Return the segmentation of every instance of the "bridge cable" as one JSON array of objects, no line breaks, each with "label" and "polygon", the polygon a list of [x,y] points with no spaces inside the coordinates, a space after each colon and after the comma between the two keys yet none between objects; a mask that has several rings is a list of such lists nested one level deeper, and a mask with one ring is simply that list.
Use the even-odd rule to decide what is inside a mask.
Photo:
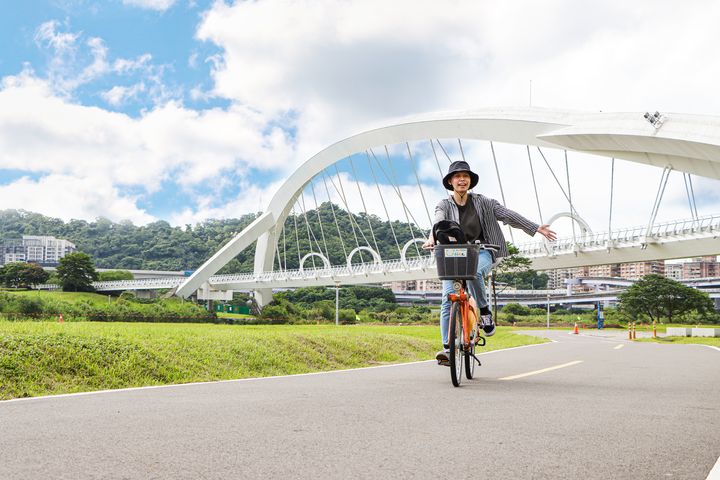
[{"label": "bridge cable", "polygon": [[[388,162],[388,166],[392,174],[395,181],[394,184],[397,186],[396,190],[403,206],[403,208],[410,231],[411,239],[415,238],[415,234],[409,216],[409,209],[404,201],[399,185],[395,171],[392,165],[392,161],[389,155],[387,145],[384,145],[386,155]],[[414,245],[419,258],[421,255],[416,241]],[[413,218],[413,222],[417,225],[417,221]]]},{"label": "bridge cable", "polygon": [[666,166],[663,170],[655,200],[646,232],[646,236],[650,236],[651,231],[658,213],[660,204],[667,184],[672,167]]},{"label": "bridge cable", "polygon": [[699,220],[699,216],[697,211],[697,207],[692,180],[692,177],[690,173],[688,173],[688,182],[690,187],[690,191],[693,201],[693,206],[695,213],[695,218]]},{"label": "bridge cable", "polygon": [[439,140],[440,139],[436,139],[436,141],[445,155],[448,160],[449,163],[452,163],[452,160],[443,146]]},{"label": "bridge cable", "polygon": [[434,140],[430,139],[430,143],[438,169],[440,174],[440,176],[441,180],[444,176],[442,170],[440,166],[439,161],[434,144]]},{"label": "bridge cable", "polygon": [[282,260],[279,249],[279,244],[277,241],[275,244],[275,249],[277,256],[277,258],[278,266],[281,273],[283,271]]},{"label": "bridge cable", "polygon": [[348,256],[340,229],[335,212],[334,207],[327,184],[325,171],[323,170],[322,174],[323,176],[323,181],[331,208],[332,213],[335,225],[336,225],[338,236],[340,240],[344,255],[344,259]]},{"label": "bridge cable", "polygon": [[608,241],[612,240],[611,239],[611,234],[612,230],[611,228],[612,212],[613,204],[614,182],[614,168],[615,158],[613,157],[611,161],[611,168],[610,191],[610,205],[609,209],[608,230]]},{"label": "bridge cable", "polygon": [[298,263],[298,269],[300,268],[301,264],[300,246],[299,242],[299,238],[297,220],[297,216],[295,212],[295,205],[293,205],[292,210],[295,229],[295,234],[297,247]]},{"label": "bridge cable", "polygon": [[538,146],[537,149],[544,161],[549,170],[566,199],[570,203],[571,211],[571,215],[575,215],[579,216],[577,212],[574,208],[570,199],[568,195],[565,191],[562,185],[555,174],[554,170],[553,170],[542,151]]},{"label": "bridge cable", "polygon": [[[379,183],[371,162],[370,157],[366,149],[366,156],[368,163],[370,169],[378,191],[384,211],[385,211],[392,234],[400,255],[402,251],[399,245],[392,221],[389,215],[389,213],[381,191]],[[374,158],[374,152],[373,155]]]},{"label": "bridge cable", "polygon": [[464,152],[462,145],[461,140],[462,139],[458,138],[458,142],[461,155],[462,160],[467,162],[465,157]]},{"label": "bridge cable", "polygon": [[529,145],[526,145],[531,173],[536,201],[541,225],[544,224],[539,199],[534,171],[530,152]]},{"label": "bridge cable", "polygon": [[349,160],[355,181],[360,197],[366,217],[369,228],[375,247],[376,252],[380,255],[380,250],[378,246],[377,242],[372,225],[370,215],[368,211],[364,197],[360,186],[359,179],[358,175],[351,157]]},{"label": "bridge cable", "polygon": [[429,209],[419,177],[414,159],[411,153],[408,142],[406,142],[406,145],[408,153],[413,170],[419,189],[425,208],[428,218],[430,227],[432,228],[433,223],[432,219],[430,215]]},{"label": "bridge cable", "polygon": [[[353,215],[350,210],[344,190],[344,189],[337,165],[337,164],[334,165],[336,174],[340,188],[339,191],[331,177],[330,180],[336,190],[341,197],[347,213],[350,223],[350,224],[356,243],[358,249],[360,248],[359,241],[355,228],[356,223],[353,218]],[[364,259],[362,254],[362,250],[359,250],[360,257],[362,262],[364,263]],[[360,231],[361,235],[365,236],[364,235],[361,229]]]},{"label": "bridge cable", "polygon": [[[312,240],[310,240],[310,233],[312,233],[312,236],[315,241],[315,244],[318,248],[318,252],[322,253],[322,247],[321,247],[314,230],[310,228],[310,221],[307,215],[307,209],[305,206],[305,196],[303,192],[300,192],[300,197],[302,200],[302,204],[303,214],[305,217],[305,224],[307,225],[308,233],[308,239],[310,242],[310,252],[313,252]],[[313,267],[316,265],[313,263]]]},{"label": "bridge cable", "polygon": [[284,269],[287,270],[287,255],[286,234],[286,229],[284,224],[283,227],[282,231],[283,241],[283,249],[284,265]]},{"label": "bridge cable", "polygon": [[[564,154],[565,162],[567,183],[568,193],[568,199],[571,212],[575,210],[572,203],[571,189],[568,160],[567,155],[567,150],[564,150]],[[573,240],[574,244],[577,244],[575,225],[576,220],[573,218],[571,222],[572,229],[573,235]]]},{"label": "bridge cable", "polygon": [[314,182],[311,180],[310,184],[313,197],[319,225],[323,242],[325,249],[326,258],[330,261],[330,257],[323,226],[321,217],[320,212],[320,206],[318,205],[317,198],[314,188]]},{"label": "bridge cable", "polygon": [[[402,201],[402,196],[399,189],[393,182],[393,181],[382,166],[382,165],[372,149],[370,147],[369,152],[373,157],[378,167],[388,181],[395,192],[400,198]],[[407,217],[408,213],[415,225],[419,225],[419,224],[412,213],[403,202],[403,206]]]},{"label": "bridge cable", "polygon": [[[497,177],[501,195],[503,206],[507,207],[503,186],[499,172],[498,164],[496,159],[496,155],[494,149],[493,143],[494,142],[490,141],[490,146]],[[515,243],[514,239],[513,230],[512,228],[508,228],[509,233],[513,244]]]},{"label": "bridge cable", "polygon": [[[692,192],[692,186],[690,176],[690,174],[683,172],[683,178],[690,209],[691,217],[694,221],[697,220],[697,211],[695,203],[694,192]],[[688,181],[690,181],[690,185],[688,185]]]},{"label": "bridge cable", "polygon": [[[314,253],[314,248],[312,242],[311,235],[311,231],[308,218],[306,211],[303,192],[301,190],[301,196],[300,194],[301,201],[300,205],[302,210],[303,216],[306,224],[306,228],[308,236],[309,243],[310,253]],[[313,264],[313,268],[315,269],[317,268],[315,263],[314,255],[310,257]],[[319,251],[322,252],[316,238],[315,240]],[[314,238],[314,232],[313,235]]]}]

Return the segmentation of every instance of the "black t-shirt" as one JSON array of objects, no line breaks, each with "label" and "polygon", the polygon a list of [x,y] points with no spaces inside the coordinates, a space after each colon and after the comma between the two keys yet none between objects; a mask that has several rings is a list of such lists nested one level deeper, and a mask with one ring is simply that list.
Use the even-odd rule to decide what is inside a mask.
[{"label": "black t-shirt", "polygon": [[478,214],[472,203],[472,199],[468,199],[467,203],[462,206],[456,203],[459,213],[460,225],[468,243],[474,243],[477,239],[482,243],[486,243],[483,239],[483,232]]}]

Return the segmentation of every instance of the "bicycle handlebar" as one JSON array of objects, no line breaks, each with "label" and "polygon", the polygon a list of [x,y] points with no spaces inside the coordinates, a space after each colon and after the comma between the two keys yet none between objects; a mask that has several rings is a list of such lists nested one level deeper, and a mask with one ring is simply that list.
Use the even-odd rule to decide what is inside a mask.
[{"label": "bicycle handlebar", "polygon": [[[477,242],[473,244],[444,244],[441,245],[447,246],[451,245],[460,247],[464,245],[477,245],[482,250],[490,250],[495,252],[499,252],[501,246],[494,244],[485,244],[481,243]],[[424,249],[433,250],[435,249],[435,245],[427,247],[423,247]]]}]

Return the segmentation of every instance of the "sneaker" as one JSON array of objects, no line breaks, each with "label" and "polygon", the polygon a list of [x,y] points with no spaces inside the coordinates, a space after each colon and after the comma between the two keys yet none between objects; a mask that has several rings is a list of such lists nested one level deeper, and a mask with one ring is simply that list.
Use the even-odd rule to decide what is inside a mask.
[{"label": "sneaker", "polygon": [[439,365],[448,366],[450,365],[449,360],[449,350],[450,349],[446,348],[437,353],[436,355],[436,359]]},{"label": "sneaker", "polygon": [[491,314],[487,315],[481,315],[482,330],[487,337],[494,336],[496,328],[495,323]]}]

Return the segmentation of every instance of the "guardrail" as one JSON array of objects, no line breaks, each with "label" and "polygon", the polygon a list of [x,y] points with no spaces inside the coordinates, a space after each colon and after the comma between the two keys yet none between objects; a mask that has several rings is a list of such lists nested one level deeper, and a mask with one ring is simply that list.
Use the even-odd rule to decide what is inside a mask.
[{"label": "guardrail", "polygon": [[682,237],[706,236],[720,231],[720,215],[711,215],[703,217],[655,224],[649,232],[646,226],[639,226],[621,229],[616,231],[596,233],[559,238],[554,242],[529,242],[517,245],[521,254],[527,256],[554,255],[571,252],[586,248],[616,248],[626,244],[636,244],[651,243],[656,240],[665,238]]}]

